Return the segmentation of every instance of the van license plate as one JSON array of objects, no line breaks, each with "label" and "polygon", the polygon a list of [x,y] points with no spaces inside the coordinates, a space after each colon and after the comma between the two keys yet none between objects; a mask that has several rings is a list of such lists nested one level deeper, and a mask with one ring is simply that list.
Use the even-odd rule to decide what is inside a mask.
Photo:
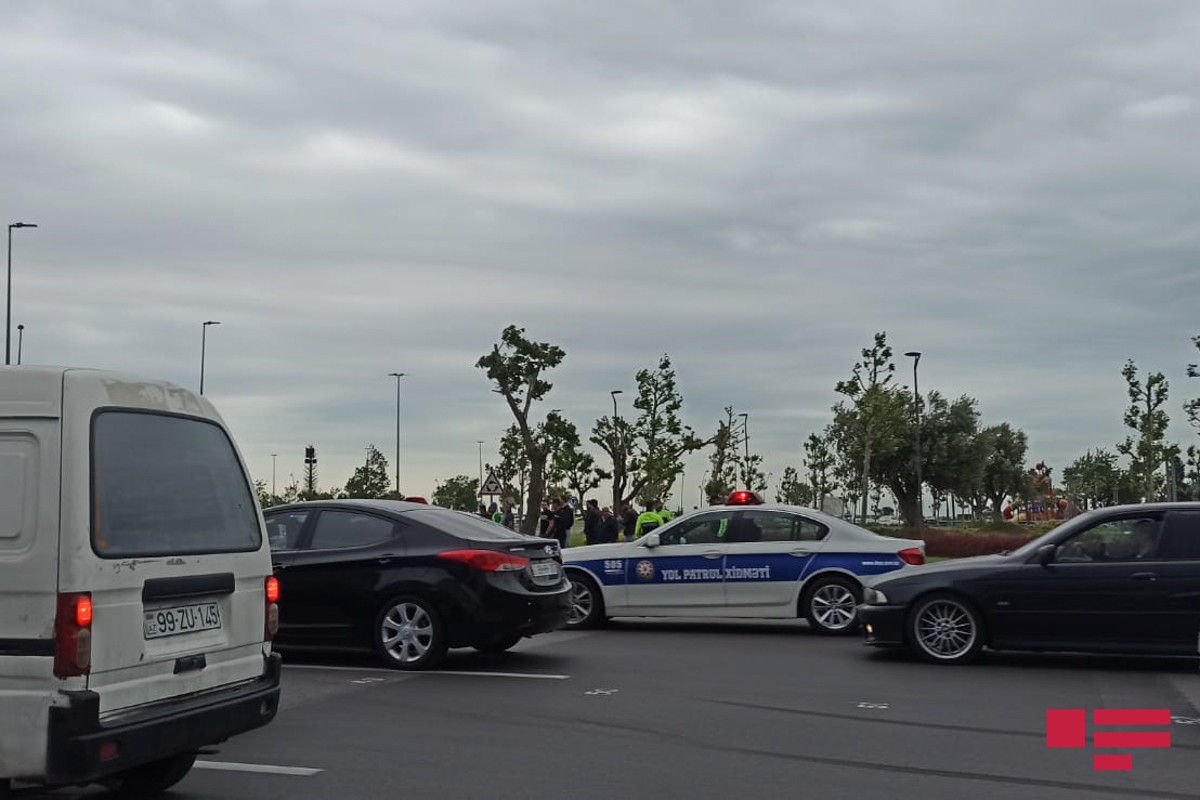
[{"label": "van license plate", "polygon": [[144,638],[150,639],[208,630],[218,629],[222,626],[218,603],[202,603],[197,604],[144,611]]}]

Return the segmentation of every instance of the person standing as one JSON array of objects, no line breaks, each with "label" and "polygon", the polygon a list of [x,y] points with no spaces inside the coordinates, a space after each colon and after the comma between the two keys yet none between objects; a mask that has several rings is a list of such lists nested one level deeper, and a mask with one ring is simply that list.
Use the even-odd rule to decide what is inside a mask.
[{"label": "person standing", "polygon": [[543,500],[541,504],[541,508],[539,516],[539,526],[538,533],[539,537],[546,538],[550,536],[550,529],[554,516],[549,501]]},{"label": "person standing", "polygon": [[624,504],[620,510],[621,514],[622,532],[624,541],[632,541],[636,527],[637,515],[630,504]]},{"label": "person standing", "polygon": [[600,535],[601,514],[599,510],[598,503],[595,499],[589,499],[585,505],[583,532],[584,533],[585,543],[589,545],[601,543],[602,539]]},{"label": "person standing", "polygon": [[613,514],[609,507],[604,507],[601,511],[601,518],[599,535],[601,543],[617,543],[620,531],[620,522]]},{"label": "person standing", "polygon": [[554,536],[559,540],[560,546],[564,549],[569,547],[571,530],[575,521],[574,516],[574,512],[570,504],[560,499],[557,500],[558,507],[555,516],[553,531]]},{"label": "person standing", "polygon": [[658,501],[653,501],[642,514],[638,515],[636,519],[634,534],[635,539],[662,526],[663,522],[662,518],[655,509],[659,504]]},{"label": "person standing", "polygon": [[512,504],[505,504],[501,522],[503,526],[511,530],[515,530],[515,516]]}]

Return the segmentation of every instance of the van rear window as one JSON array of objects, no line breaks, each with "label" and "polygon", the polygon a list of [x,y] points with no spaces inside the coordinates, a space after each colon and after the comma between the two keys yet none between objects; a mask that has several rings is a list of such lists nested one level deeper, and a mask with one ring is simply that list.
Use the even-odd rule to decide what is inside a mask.
[{"label": "van rear window", "polygon": [[261,546],[261,532],[250,487],[228,435],[218,425],[194,418],[127,411],[99,411],[92,421],[92,465],[93,487],[92,541],[95,552],[102,557],[156,556],[255,551]]}]

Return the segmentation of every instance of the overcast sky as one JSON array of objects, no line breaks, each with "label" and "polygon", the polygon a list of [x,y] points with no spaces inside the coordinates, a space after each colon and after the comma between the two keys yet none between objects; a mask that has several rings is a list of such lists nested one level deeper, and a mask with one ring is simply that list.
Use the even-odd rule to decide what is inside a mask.
[{"label": "overcast sky", "polygon": [[[1125,358],[1169,376],[1174,438],[1191,437],[1179,404],[1200,394],[1200,380],[1186,380],[1200,297],[1200,5],[1191,0],[1013,2],[569,2],[542,0],[143,3],[22,3],[7,9],[0,37],[0,205],[5,217],[42,226],[14,232],[14,324],[25,324],[24,362],[99,366],[197,386],[202,322],[210,320],[205,391],[228,419],[256,478],[300,476],[304,444],[317,445],[322,485],[343,484],[370,442],[394,457],[395,370],[412,374],[403,381],[403,491],[428,495],[439,478],[478,472],[478,439],[489,461],[511,415],[474,364],[510,322],[567,350],[547,403],[588,431],[620,387],[627,415],[637,372],[668,352],[676,364],[687,424],[710,433],[727,404],[750,414],[751,449],[763,453],[774,484],[837,399],[833,389],[877,330],[886,330],[897,352],[922,350],[920,388],[978,397],[984,423],[1008,421],[1030,434],[1030,457],[1060,469],[1085,450],[1122,439]],[[686,503],[695,505],[705,457],[688,462]]]}]

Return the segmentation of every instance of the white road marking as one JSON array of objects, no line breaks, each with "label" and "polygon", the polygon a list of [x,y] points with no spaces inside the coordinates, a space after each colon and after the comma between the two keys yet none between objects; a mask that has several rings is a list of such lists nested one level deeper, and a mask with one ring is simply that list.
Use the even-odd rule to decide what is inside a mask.
[{"label": "white road marking", "polygon": [[585,692],[585,695],[600,696],[606,696],[611,695],[619,691],[618,689],[594,689]]},{"label": "white road marking", "polygon": [[539,679],[562,680],[569,679],[569,675],[501,672],[469,671],[431,670],[412,674],[421,675],[450,675],[516,678]]},{"label": "white road marking", "polygon": [[407,673],[387,668],[357,667],[334,665],[300,664],[283,664],[284,670],[316,670],[341,671],[363,673],[384,673],[400,677],[405,677],[417,673]]},{"label": "white road marking", "polygon": [[871,709],[889,709],[888,703],[858,702],[858,708]]},{"label": "white road marking", "polygon": [[196,768],[216,770],[300,776],[311,776],[325,771],[321,769],[240,763],[207,761],[197,760],[194,765]]},{"label": "white road marking", "polygon": [[[362,674],[371,673],[384,673],[399,678],[411,678],[423,675],[455,675],[493,677],[504,677],[561,680],[569,679],[570,675],[527,673],[477,671],[435,670],[406,672],[383,668],[363,668],[343,666],[331,666],[307,664],[285,664],[283,669],[302,670],[321,670],[355,672]],[[379,679],[371,679],[363,678],[364,682],[370,680],[377,683]]]}]

